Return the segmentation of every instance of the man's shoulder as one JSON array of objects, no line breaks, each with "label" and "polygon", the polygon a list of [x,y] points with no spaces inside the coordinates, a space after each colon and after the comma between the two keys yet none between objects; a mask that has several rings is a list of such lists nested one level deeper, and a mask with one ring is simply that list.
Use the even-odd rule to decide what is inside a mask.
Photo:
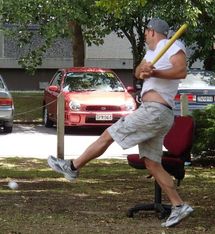
[{"label": "man's shoulder", "polygon": [[[159,41],[156,48],[157,49],[163,48],[170,40],[171,39],[163,39]],[[185,45],[181,40],[177,40],[171,45],[170,49],[172,46],[176,46],[179,47],[179,48],[184,50],[185,49]]]},{"label": "man's shoulder", "polygon": [[[167,54],[174,54],[181,50],[186,54],[186,48],[183,42],[179,40],[176,40],[170,47],[167,52]],[[159,49],[161,50],[169,41],[171,39],[165,39],[167,40],[163,40],[162,43],[162,44]]]},{"label": "man's shoulder", "polygon": [[164,39],[160,40],[157,44],[156,49],[164,46],[168,43],[169,40],[167,39]]},{"label": "man's shoulder", "polygon": [[180,40],[176,40],[175,43],[176,47],[177,46],[186,53],[186,48],[184,43]]}]

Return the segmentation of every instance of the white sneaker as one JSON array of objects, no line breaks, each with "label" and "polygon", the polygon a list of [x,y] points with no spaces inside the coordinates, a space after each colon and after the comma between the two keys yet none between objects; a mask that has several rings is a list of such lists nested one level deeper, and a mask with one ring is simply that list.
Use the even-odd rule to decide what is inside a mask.
[{"label": "white sneaker", "polygon": [[162,223],[161,226],[164,227],[169,227],[173,226],[177,224],[183,219],[189,215],[189,214],[193,212],[193,208],[186,204],[184,204],[180,206],[176,206],[172,207],[172,210],[170,215],[166,221],[167,222]]},{"label": "white sneaker", "polygon": [[56,158],[52,156],[49,156],[47,161],[48,161],[49,166],[55,171],[60,173],[64,174],[64,177],[70,181],[71,181],[78,177],[79,170],[72,170],[71,167],[71,161],[69,160],[65,160]]}]

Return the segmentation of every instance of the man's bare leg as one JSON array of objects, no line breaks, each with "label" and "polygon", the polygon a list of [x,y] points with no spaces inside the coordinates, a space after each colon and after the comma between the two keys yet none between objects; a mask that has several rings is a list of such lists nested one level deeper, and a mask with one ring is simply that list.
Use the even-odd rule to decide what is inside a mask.
[{"label": "man's bare leg", "polygon": [[80,169],[82,167],[88,162],[91,160],[96,158],[102,155],[106,150],[113,142],[114,141],[111,136],[107,130],[105,130],[100,137],[85,150],[84,153],[77,158],[73,160],[73,164],[76,169]]},{"label": "man's bare leg", "polygon": [[146,167],[153,176],[162,189],[167,195],[171,202],[173,206],[176,206],[182,204],[183,202],[178,193],[176,190],[172,177],[165,171],[162,165],[147,158],[145,158],[145,163]]}]

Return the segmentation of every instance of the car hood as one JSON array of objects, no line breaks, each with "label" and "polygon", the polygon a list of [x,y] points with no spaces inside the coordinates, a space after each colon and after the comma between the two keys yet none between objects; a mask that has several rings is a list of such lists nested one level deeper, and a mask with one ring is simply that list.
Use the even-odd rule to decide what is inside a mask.
[{"label": "car hood", "polygon": [[180,88],[179,87],[178,92],[182,92],[180,93],[184,92],[188,93],[189,92],[191,93],[202,92],[206,94],[209,92],[211,93],[215,93],[215,86],[211,86],[207,87],[201,87],[185,88]]},{"label": "car hood", "polygon": [[215,86],[200,85],[194,85],[192,86],[179,86],[179,88],[177,89],[182,90],[188,90],[186,89],[193,90],[197,90],[195,89],[201,90],[199,89],[203,90],[201,89],[207,89],[214,90],[215,88]]},{"label": "car hood", "polygon": [[125,92],[102,92],[95,91],[91,92],[79,92],[65,93],[66,100],[71,100],[79,102],[80,104],[91,105],[101,105],[99,104],[106,105],[120,105],[125,104],[125,100],[126,101],[133,98],[132,97],[129,93]]}]

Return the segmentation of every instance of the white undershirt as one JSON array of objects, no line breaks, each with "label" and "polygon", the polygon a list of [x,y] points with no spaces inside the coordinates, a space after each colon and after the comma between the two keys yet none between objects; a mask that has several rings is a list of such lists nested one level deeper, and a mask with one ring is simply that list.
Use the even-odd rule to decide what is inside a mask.
[{"label": "white undershirt", "polygon": [[[161,79],[157,77],[150,77],[149,79],[145,79],[142,87],[141,96],[145,93],[150,90],[154,90],[159,93],[166,102],[172,107],[174,107],[174,99],[177,92],[179,83],[180,83],[180,79]],[[170,46],[170,47],[162,57],[155,63],[154,68],[160,70],[169,69],[173,66],[170,62],[170,58],[181,50],[186,54],[186,50],[184,46],[181,42],[177,41]],[[147,51],[144,57],[144,58],[147,62],[151,62],[167,43],[169,41],[166,39],[162,39],[164,40],[159,41],[154,51],[150,50]]]}]

